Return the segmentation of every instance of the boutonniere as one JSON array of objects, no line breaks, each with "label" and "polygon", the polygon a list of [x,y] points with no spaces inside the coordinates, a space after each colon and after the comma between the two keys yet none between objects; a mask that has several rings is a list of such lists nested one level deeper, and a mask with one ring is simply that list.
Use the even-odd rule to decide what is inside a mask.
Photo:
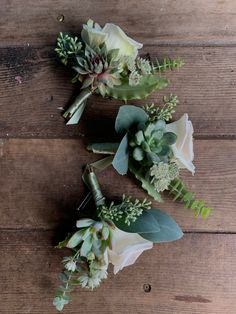
[{"label": "boutonniere", "polygon": [[121,200],[108,202],[102,194],[96,175],[92,166],[88,166],[83,178],[90,190],[90,192],[82,203],[84,207],[88,206],[88,200],[91,195],[94,202],[94,210],[85,218],[79,219],[76,223],[76,229],[63,241],[58,244],[57,248],[67,248],[71,249],[71,255],[67,256],[63,259],[64,271],[59,277],[62,282],[57,291],[53,302],[57,310],[61,311],[65,305],[69,303],[70,299],[69,293],[78,286],[92,290],[98,287],[103,280],[107,278],[107,272],[109,263],[113,264],[114,268],[114,274],[135,262],[142,252],[152,248],[154,243],[159,243],[173,241],[181,238],[183,234],[180,228],[177,224],[169,215],[158,209],[152,208],[151,203],[145,199],[143,200],[133,199],[128,196],[123,196]]},{"label": "boutonniere", "polygon": [[148,57],[144,57],[138,56],[138,52],[144,45],[127,36],[120,27],[111,23],[107,23],[103,28],[89,19],[86,24],[84,24],[80,35],[76,36],[60,33],[57,43],[56,53],[63,64],[72,68],[76,74],[72,81],[73,83],[80,82],[80,92],[72,105],[65,111],[64,116],[68,124],[77,124],[85,108],[87,99],[93,94],[99,94],[105,97],[109,97],[125,101],[135,99],[142,99],[146,97],[154,91],[168,86],[168,80],[159,74],[169,69],[178,68],[184,63],[179,58],[175,59],[166,58],[161,62],[157,60],[152,62]]},{"label": "boutonniere", "polygon": [[162,202],[161,192],[168,190],[175,200],[179,200],[183,202],[186,207],[194,210],[195,216],[199,216],[208,217],[212,209],[205,206],[204,201],[196,199],[194,193],[190,192],[180,177],[180,173],[182,169],[186,169],[194,175],[195,169],[193,162],[194,155],[193,150],[193,126],[186,113],[177,121],[171,123],[172,115],[178,102],[176,96],[171,95],[170,97],[164,97],[164,107],[157,107],[153,104],[144,106],[143,108],[131,105],[125,105],[120,107],[115,123],[116,132],[122,136],[120,143],[95,143],[88,146],[88,150],[102,154],[114,154],[114,158],[110,162],[119,174],[124,175],[129,171],[140,181],[143,189],[158,202]]}]

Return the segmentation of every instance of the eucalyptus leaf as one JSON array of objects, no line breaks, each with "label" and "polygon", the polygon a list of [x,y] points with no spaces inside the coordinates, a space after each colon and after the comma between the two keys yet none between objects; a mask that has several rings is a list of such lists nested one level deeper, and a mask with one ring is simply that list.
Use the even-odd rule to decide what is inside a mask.
[{"label": "eucalyptus leaf", "polygon": [[115,129],[117,133],[120,133],[128,130],[134,125],[140,123],[144,123],[148,121],[148,116],[144,110],[136,106],[128,105],[124,105],[120,107],[115,123]]},{"label": "eucalyptus leaf", "polygon": [[53,305],[55,306],[58,311],[62,311],[65,305],[69,303],[69,301],[68,300],[64,300],[62,297],[56,296],[58,297],[55,297],[53,301]]},{"label": "eucalyptus leaf", "polygon": [[125,215],[121,215],[123,216],[118,220],[114,220],[113,223],[121,230],[131,233],[146,233],[157,232],[160,230],[159,225],[155,217],[150,213],[149,214],[149,210],[143,210],[142,215],[138,216],[135,222],[132,222],[129,226],[125,221]]},{"label": "eucalyptus leaf", "polygon": [[181,229],[178,224],[174,221],[174,219],[167,214],[162,211],[161,210],[153,208],[147,211],[155,218],[158,223],[160,227],[160,228],[159,232],[149,233],[139,233],[143,238],[150,241],[155,243],[168,242],[180,239],[183,235],[183,233]]},{"label": "eucalyptus leaf", "polygon": [[116,169],[119,174],[124,175],[127,173],[128,169],[129,156],[128,145],[128,132],[123,138],[116,153],[114,158],[112,162],[113,167]]}]

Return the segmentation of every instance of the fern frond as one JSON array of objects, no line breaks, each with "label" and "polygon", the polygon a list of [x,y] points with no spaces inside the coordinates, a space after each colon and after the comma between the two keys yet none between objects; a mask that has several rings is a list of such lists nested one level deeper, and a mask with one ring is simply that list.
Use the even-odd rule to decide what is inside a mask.
[{"label": "fern frond", "polygon": [[157,58],[156,61],[153,65],[153,70],[159,72],[164,72],[168,70],[172,70],[176,68],[178,69],[182,66],[184,65],[184,61],[181,59],[180,58],[172,59],[168,57],[167,57],[163,59],[161,63]]},{"label": "fern frond", "polygon": [[187,189],[183,181],[178,178],[176,178],[170,183],[169,188],[169,193],[173,195],[174,197],[174,201],[178,200],[182,201],[185,205],[185,207],[193,210],[194,212],[195,217],[201,216],[205,218],[209,216],[212,210],[211,208],[205,206],[205,202],[203,200],[199,200],[195,198],[195,194],[187,190]]}]

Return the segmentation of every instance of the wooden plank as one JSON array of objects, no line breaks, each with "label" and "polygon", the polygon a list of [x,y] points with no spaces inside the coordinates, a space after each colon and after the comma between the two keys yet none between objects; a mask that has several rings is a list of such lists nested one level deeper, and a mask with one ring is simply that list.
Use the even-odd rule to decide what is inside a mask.
[{"label": "wooden plank", "polygon": [[[236,22],[235,18],[236,10],[236,5],[235,1],[228,0],[218,1],[210,0],[206,1],[202,0],[191,0],[187,1],[183,0],[176,1],[168,0],[151,1],[141,0],[138,3],[134,0],[129,1],[119,0],[110,0],[112,1],[100,0],[95,3],[91,0],[71,0],[69,4],[62,0],[58,0],[56,6],[54,1],[46,0],[41,0],[37,5],[37,11],[32,0],[16,1],[18,0],[2,0],[0,9],[1,19],[0,27],[1,33],[1,45],[30,44],[52,44],[56,36],[59,31],[67,31],[78,32],[82,25],[88,18],[92,18],[102,25],[110,21],[121,26],[132,37],[142,42],[151,44],[171,42],[176,43],[182,42],[189,43],[235,44],[236,40],[235,32],[236,30]],[[64,17],[64,21],[60,23],[61,17],[62,14]]]},{"label": "wooden plank", "polygon": [[[82,141],[76,140],[11,139],[9,140],[2,140],[1,145],[0,172],[1,170],[0,185],[1,213],[0,228],[50,229],[74,224],[76,213],[75,209],[84,196],[84,189],[81,181],[82,165],[102,157],[86,152]],[[207,219],[195,219],[191,211],[184,208],[182,204],[173,203],[171,198],[167,196],[165,204],[154,203],[155,207],[160,207],[171,213],[184,230],[190,231],[223,232],[236,232],[236,213],[235,209],[236,195],[235,185],[236,173],[236,141],[222,140],[196,140],[195,145],[195,163],[197,171],[194,177],[183,170],[182,175],[190,189],[194,190],[199,198],[205,199],[207,204],[214,207],[213,216]],[[99,175],[104,193],[107,197],[115,198],[121,197],[122,193],[141,198],[146,196],[139,186],[138,182],[130,177],[117,175],[111,167]]]},{"label": "wooden plank", "polygon": [[[73,314],[78,313],[92,313],[96,309],[96,314],[116,314],[120,313],[145,314],[190,314],[236,314],[236,282],[234,276],[236,269],[236,235],[225,234],[220,235],[204,234],[186,234],[183,239],[173,243],[157,245],[151,250],[144,252],[135,265],[126,268],[115,277],[110,267],[108,280],[104,281],[99,289],[93,292],[80,289],[72,294],[73,302],[65,308],[65,313]],[[47,232],[8,231],[0,233],[0,284],[1,314],[22,314],[29,313],[33,314],[56,313],[52,306],[52,299],[58,283],[56,279],[61,270],[61,258],[68,252],[53,249],[53,233]],[[143,285],[148,284],[152,287],[149,293],[144,292]]]},{"label": "wooden plank", "polygon": [[[0,94],[0,108],[1,112],[0,127],[0,137],[35,137],[65,138],[78,137],[82,135],[89,136],[107,136],[108,131],[112,136],[114,119],[118,109],[122,102],[104,99],[95,95],[89,100],[87,109],[79,127],[75,126],[66,127],[59,108],[67,106],[76,94],[76,87],[70,83],[72,73],[56,62],[52,47],[38,49],[29,47],[23,48],[0,48],[0,75],[1,79]],[[161,58],[167,55],[174,57],[181,56],[185,61],[185,65],[182,69],[166,74],[170,81],[170,87],[151,96],[146,100],[131,103],[142,104],[159,101],[164,94],[174,93],[179,96],[180,102],[175,118],[180,117],[184,112],[188,112],[194,124],[196,137],[216,137],[221,136],[236,137],[236,126],[235,122],[236,110],[234,103],[236,99],[235,85],[236,81],[236,71],[235,48],[213,47],[147,47],[143,52],[149,52],[153,58],[157,56]],[[15,78],[20,75],[22,79],[22,84],[18,83]]]}]

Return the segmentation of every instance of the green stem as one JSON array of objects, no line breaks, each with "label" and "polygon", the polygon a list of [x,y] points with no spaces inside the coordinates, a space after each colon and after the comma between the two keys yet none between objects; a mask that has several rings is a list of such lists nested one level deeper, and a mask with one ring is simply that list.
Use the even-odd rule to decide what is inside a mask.
[{"label": "green stem", "polygon": [[78,123],[83,112],[85,108],[87,99],[92,95],[92,93],[90,89],[83,89],[79,95],[78,95],[73,103],[63,115],[63,117],[67,119],[68,120],[67,124],[76,124]]}]

